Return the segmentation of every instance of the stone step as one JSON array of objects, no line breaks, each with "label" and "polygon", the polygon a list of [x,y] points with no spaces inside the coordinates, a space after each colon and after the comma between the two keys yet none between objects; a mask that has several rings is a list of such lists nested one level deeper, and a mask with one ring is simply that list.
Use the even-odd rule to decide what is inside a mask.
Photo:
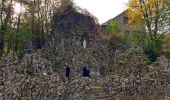
[{"label": "stone step", "polygon": [[108,93],[104,92],[102,93],[92,93],[92,96],[101,97],[108,97],[109,96]]},{"label": "stone step", "polygon": [[[110,98],[97,98],[99,99],[95,98],[88,98],[85,100],[114,100]],[[78,100],[82,100],[80,99],[75,99]]]},{"label": "stone step", "polygon": [[111,96],[105,91],[103,87],[99,86],[95,85],[97,86],[92,86],[90,87],[91,93],[91,98],[93,98],[95,100],[113,100],[109,97]]},{"label": "stone step", "polygon": [[103,96],[95,96],[93,95],[90,97],[98,99],[110,98],[111,97],[107,95]]},{"label": "stone step", "polygon": [[103,87],[99,86],[91,86],[91,89],[103,89]]},{"label": "stone step", "polygon": [[91,92],[104,92],[104,89],[101,87],[99,87],[95,86],[97,87],[92,87],[90,88]]},{"label": "stone step", "polygon": [[94,99],[97,100],[113,100],[110,98],[105,98],[103,99]]}]

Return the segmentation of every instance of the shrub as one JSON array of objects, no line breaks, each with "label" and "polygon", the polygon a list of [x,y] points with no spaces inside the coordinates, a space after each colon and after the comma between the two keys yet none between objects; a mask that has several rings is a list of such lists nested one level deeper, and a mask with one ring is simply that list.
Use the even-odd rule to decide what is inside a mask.
[{"label": "shrub", "polygon": [[142,49],[143,47],[144,52],[148,57],[148,58],[151,62],[155,62],[157,58],[159,55],[158,51],[157,50],[158,46],[159,47],[157,42],[152,40],[148,38],[145,38],[142,44]]}]

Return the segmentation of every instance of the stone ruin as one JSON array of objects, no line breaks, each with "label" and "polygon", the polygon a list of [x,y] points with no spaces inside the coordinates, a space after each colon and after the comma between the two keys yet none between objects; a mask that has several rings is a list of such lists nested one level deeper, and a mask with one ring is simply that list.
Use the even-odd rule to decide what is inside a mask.
[{"label": "stone ruin", "polygon": [[86,66],[93,68],[97,68],[100,66],[107,66],[109,61],[109,57],[108,48],[107,42],[100,37],[99,30],[99,26],[94,17],[87,13],[84,13],[83,10],[74,7],[70,7],[70,8],[66,10],[62,10],[62,12],[58,12],[54,14],[53,21],[53,26],[48,36],[45,49],[44,48],[44,53],[45,57],[52,61],[53,65],[56,66],[58,72],[60,72],[59,70],[63,68],[67,65],[69,65],[76,73],[76,71],[81,69],[81,67]]}]

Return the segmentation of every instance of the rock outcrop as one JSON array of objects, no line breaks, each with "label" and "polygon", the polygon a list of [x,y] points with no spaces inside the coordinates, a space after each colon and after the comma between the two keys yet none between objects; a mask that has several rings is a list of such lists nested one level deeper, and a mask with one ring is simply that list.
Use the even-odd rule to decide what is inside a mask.
[{"label": "rock outcrop", "polygon": [[107,45],[106,41],[101,38],[99,33],[98,31],[98,27],[99,27],[95,20],[91,15],[85,14],[82,12],[77,10],[77,9],[73,7],[68,10],[64,10],[61,12],[59,12],[54,15],[53,24],[54,24],[49,34],[47,39],[46,46],[44,49],[44,57],[45,57],[51,61],[52,61],[53,65],[61,68],[63,70],[62,68],[65,68],[66,65],[68,65],[75,71],[82,68],[84,66],[92,67],[101,66],[107,66],[109,61],[109,54]]}]

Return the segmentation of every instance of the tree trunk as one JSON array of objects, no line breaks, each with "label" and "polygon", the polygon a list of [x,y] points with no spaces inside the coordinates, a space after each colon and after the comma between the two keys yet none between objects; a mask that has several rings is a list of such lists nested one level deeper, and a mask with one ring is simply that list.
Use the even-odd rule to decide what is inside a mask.
[{"label": "tree trunk", "polygon": [[[18,14],[17,25],[16,34],[16,38],[15,51],[17,55],[18,55],[20,51],[18,51],[19,45],[19,41],[20,43],[19,38],[20,27],[21,17],[22,13],[21,12]],[[22,0],[20,1],[21,5],[21,10],[22,8]]]}]

